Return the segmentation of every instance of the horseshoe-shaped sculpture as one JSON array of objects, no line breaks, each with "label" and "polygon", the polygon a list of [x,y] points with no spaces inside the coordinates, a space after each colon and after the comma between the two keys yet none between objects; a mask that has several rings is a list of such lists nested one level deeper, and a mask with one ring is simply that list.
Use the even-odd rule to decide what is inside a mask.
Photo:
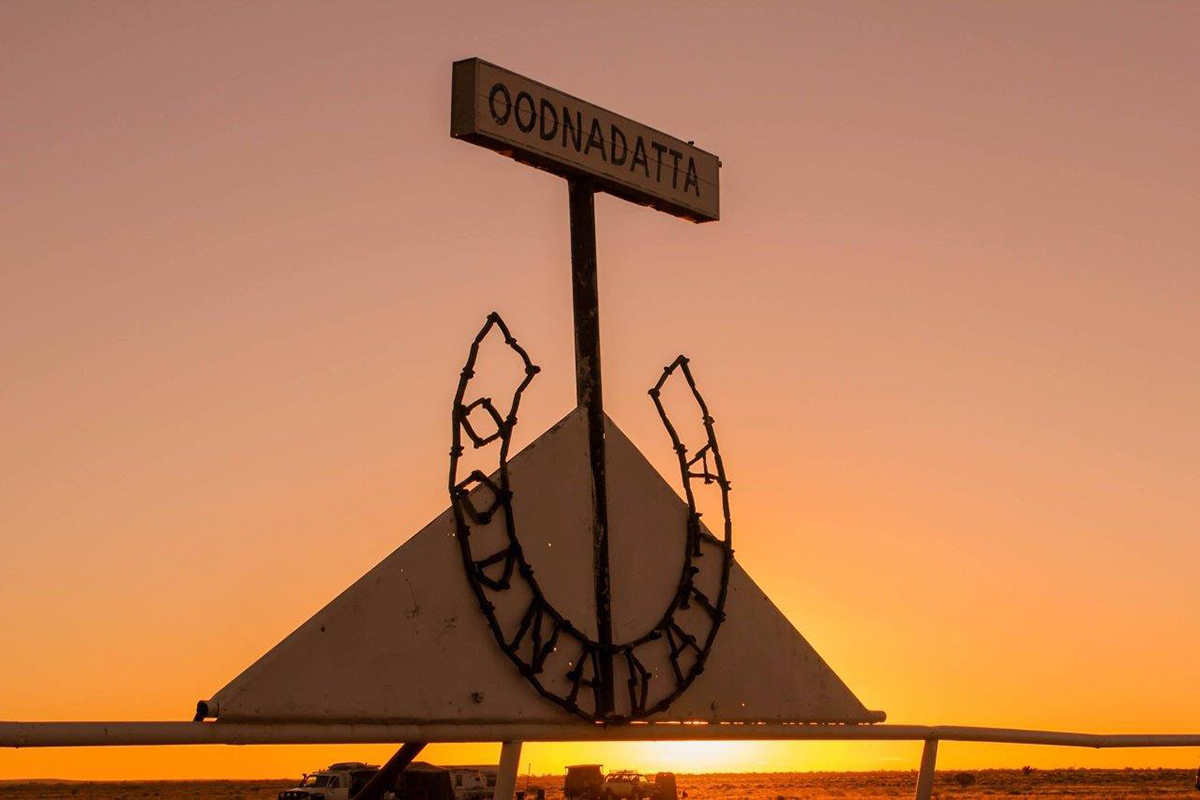
[{"label": "horseshoe-shaped sculpture", "polygon": [[[696,386],[687,358],[678,356],[649,391],[677,456],[687,509],[685,553],[677,587],[656,624],[634,640],[611,644],[610,655],[628,671],[628,714],[601,714],[599,660],[604,646],[571,623],[543,593],[523,553],[514,516],[508,466],[509,451],[522,395],[539,371],[498,314],[492,313],[473,341],[455,393],[449,488],[465,573],[498,645],[538,693],[579,717],[592,722],[616,723],[645,718],[666,709],[701,673],[723,619],[733,555],[728,483],[710,413]],[[504,415],[487,396],[466,400],[482,342],[495,330],[524,364],[524,374]],[[674,375],[682,375],[700,412],[706,440],[691,456],[668,416],[659,394]],[[696,480],[719,487],[723,517],[723,536],[712,535],[701,524],[692,483]],[[465,450],[464,440],[475,450],[495,447],[496,469],[492,476],[476,470],[461,476],[460,463]],[[502,546],[494,552],[478,553],[473,547],[472,532],[495,522],[503,527]],[[571,657],[565,676],[565,691],[551,685],[547,671],[551,655],[564,646]],[[508,597],[527,604],[518,624],[505,626],[497,616],[497,603]],[[698,607],[707,621],[707,632],[688,632],[679,612]],[[711,598],[697,586],[697,576],[706,569],[719,576],[719,591]],[[477,409],[487,414],[495,431],[480,432],[469,420]],[[670,669],[657,672],[646,664],[663,653]],[[671,681],[664,690],[660,681]]]}]

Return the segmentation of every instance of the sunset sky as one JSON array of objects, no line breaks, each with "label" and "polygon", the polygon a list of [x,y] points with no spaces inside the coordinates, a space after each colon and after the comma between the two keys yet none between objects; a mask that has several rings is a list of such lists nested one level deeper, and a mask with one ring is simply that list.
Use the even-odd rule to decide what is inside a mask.
[{"label": "sunset sky", "polygon": [[[574,406],[566,183],[449,137],[450,63],[476,55],[676,135],[722,157],[722,221],[699,226],[606,196],[597,200],[606,409],[667,476],[672,466],[647,389],[677,352],[689,354],[717,423],[732,479],[738,560],[868,707],[888,711],[889,722],[1155,732],[1200,731],[1200,92],[1200,4],[1185,2],[520,3],[80,3],[0,1],[0,697],[0,720],[180,719],[444,509],[450,402],[467,345],[489,310],[500,310],[544,371],[521,405],[525,442]],[[338,759],[384,759],[393,747],[338,746],[0,750],[0,778],[285,777]],[[522,767],[545,773],[577,761],[694,771],[916,768],[919,744],[526,745]],[[939,767],[1196,765],[1195,750],[1105,751],[944,744]],[[432,761],[489,761],[497,746],[433,747]]]}]

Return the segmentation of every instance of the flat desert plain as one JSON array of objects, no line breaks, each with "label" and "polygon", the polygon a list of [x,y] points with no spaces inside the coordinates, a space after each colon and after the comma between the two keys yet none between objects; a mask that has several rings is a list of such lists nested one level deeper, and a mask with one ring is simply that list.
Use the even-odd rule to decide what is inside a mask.
[{"label": "flat desert plain", "polygon": [[[991,770],[938,773],[934,794],[943,798],[1023,797],[1120,798],[1197,798],[1195,771],[1165,769],[1157,770],[1036,770],[1026,774],[1019,770]],[[797,798],[909,798],[914,792],[916,773],[910,772],[731,774],[678,775],[679,788],[691,799],[714,800],[777,800]],[[257,781],[85,782],[0,782],[0,797],[13,799],[136,800],[161,797],[170,800],[274,800],[281,789],[295,784],[291,781],[267,780]],[[547,800],[562,800],[562,776],[536,776],[529,779],[529,786],[545,787]]]}]

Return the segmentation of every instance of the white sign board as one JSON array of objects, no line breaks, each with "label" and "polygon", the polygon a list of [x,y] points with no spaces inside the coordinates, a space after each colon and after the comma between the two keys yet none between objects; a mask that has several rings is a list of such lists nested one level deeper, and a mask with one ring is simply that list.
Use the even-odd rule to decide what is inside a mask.
[{"label": "white sign board", "polygon": [[451,135],[563,176],[588,178],[608,193],[698,222],[719,220],[719,159],[714,155],[654,129],[474,57],[453,64]]},{"label": "white sign board", "polygon": [[[542,699],[499,649],[464,576],[453,514],[448,509],[208,701],[222,723],[276,722],[450,724],[554,723],[593,730],[597,727]],[[650,719],[677,722],[769,722],[854,724],[883,721],[884,714],[866,708],[735,561],[730,575],[727,617],[702,674],[669,708]],[[526,552],[546,593],[571,619],[593,621],[591,510],[587,418],[578,408],[509,461],[511,485]],[[687,505],[614,423],[606,418],[606,454],[614,581],[614,633],[620,642],[640,633],[659,618],[676,585],[686,539]],[[564,645],[547,658],[540,679],[564,691],[575,655]],[[618,658],[617,713],[628,713],[627,670]],[[666,676],[670,671],[665,638],[656,657],[647,657],[646,666]],[[703,614],[693,602],[691,614],[680,622],[695,634],[703,634]],[[508,603],[498,610],[515,629],[524,605]],[[620,725],[603,728],[619,737]],[[504,534],[477,530],[471,536]]]}]

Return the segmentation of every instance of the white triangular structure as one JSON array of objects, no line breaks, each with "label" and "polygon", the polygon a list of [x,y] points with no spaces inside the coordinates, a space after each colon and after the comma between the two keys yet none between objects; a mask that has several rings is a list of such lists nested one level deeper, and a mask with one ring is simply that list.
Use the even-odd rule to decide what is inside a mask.
[{"label": "white triangular structure", "polygon": [[[587,724],[539,695],[497,646],[466,580],[452,512],[448,509],[227,685],[213,699],[221,722],[561,723],[567,725]],[[883,713],[868,711],[735,561],[731,573],[725,618],[702,674],[656,721],[859,723],[882,721]],[[590,525],[590,480],[585,419],[577,409],[509,461],[514,512],[523,549],[549,601],[584,630],[594,625]],[[687,512],[685,503],[611,420],[607,420],[606,437],[614,639],[621,642],[645,631],[661,613],[678,581]]]}]

